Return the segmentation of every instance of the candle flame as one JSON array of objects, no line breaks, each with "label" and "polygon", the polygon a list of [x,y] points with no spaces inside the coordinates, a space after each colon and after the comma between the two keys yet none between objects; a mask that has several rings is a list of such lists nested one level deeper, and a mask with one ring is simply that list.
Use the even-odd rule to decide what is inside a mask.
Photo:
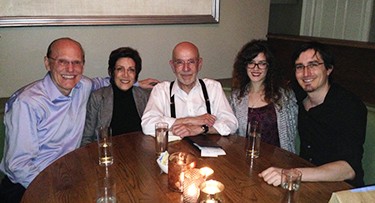
[{"label": "candle flame", "polygon": [[214,173],[213,169],[212,169],[208,167],[204,167],[200,169],[200,172],[203,177],[204,175],[204,178],[206,178]]}]

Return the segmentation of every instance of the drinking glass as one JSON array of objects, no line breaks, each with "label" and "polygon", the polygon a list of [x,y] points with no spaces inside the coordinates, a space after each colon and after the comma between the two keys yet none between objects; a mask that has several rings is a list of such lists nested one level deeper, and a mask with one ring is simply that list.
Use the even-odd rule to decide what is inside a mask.
[{"label": "drinking glass", "polygon": [[247,129],[248,129],[247,138],[246,155],[252,158],[258,158],[260,154],[260,150],[261,134],[261,130],[260,125],[258,121],[249,121]]},{"label": "drinking glass", "polygon": [[110,127],[108,126],[102,126],[97,129],[98,131],[97,135],[98,137],[97,142],[98,140],[98,147],[99,161],[99,165],[104,166],[109,166],[113,164],[113,156],[112,137],[112,132]]},{"label": "drinking glass", "polygon": [[282,169],[281,176],[281,187],[287,190],[292,191],[296,191],[299,189],[301,181],[302,173],[297,169]]},{"label": "drinking glass", "polygon": [[156,153],[159,157],[162,152],[167,151],[168,145],[168,123],[162,122],[160,122],[155,124],[155,145]]}]

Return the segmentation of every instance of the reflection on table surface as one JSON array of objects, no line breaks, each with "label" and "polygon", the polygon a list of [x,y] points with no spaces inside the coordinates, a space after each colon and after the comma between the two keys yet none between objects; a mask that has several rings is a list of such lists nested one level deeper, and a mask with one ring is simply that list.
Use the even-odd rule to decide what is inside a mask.
[{"label": "reflection on table surface", "polygon": [[[113,137],[114,164],[107,168],[98,165],[98,148],[95,142],[69,153],[53,163],[38,175],[25,192],[22,202],[94,202],[96,198],[96,183],[107,175],[114,179],[116,183],[116,197],[118,202],[181,202],[182,194],[168,190],[167,175],[162,173],[156,161],[154,138],[138,132]],[[217,143],[226,151],[226,155],[213,158],[200,157],[200,151],[185,139],[169,143],[168,150],[170,154],[179,151],[193,153],[197,158],[197,168],[208,166],[215,172],[208,178],[222,182],[225,186],[222,196],[225,202],[279,202],[283,199],[290,198],[284,189],[269,185],[258,177],[258,173],[271,166],[286,168],[312,166],[310,163],[289,152],[265,143],[261,143],[261,150],[259,158],[255,159],[246,158],[245,151],[246,138],[235,135],[224,137],[217,135],[208,135],[203,139],[209,139]],[[342,182],[321,182],[313,183],[303,182],[297,192],[292,196],[300,202],[328,202],[333,192],[352,188],[349,184]]]}]

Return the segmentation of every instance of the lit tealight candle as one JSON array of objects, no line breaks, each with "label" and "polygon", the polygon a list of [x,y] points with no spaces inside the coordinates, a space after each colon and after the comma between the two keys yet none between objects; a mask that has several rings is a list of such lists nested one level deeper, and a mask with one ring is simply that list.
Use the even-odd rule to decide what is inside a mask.
[{"label": "lit tealight candle", "polygon": [[217,181],[213,180],[209,180],[207,181],[206,181],[200,186],[201,192],[200,202],[221,202],[221,194],[220,194],[224,189],[224,185],[221,183]]},{"label": "lit tealight candle", "polygon": [[212,169],[208,167],[204,167],[200,169],[200,173],[201,173],[204,179],[205,181],[206,179],[206,178],[214,173],[213,169]]}]

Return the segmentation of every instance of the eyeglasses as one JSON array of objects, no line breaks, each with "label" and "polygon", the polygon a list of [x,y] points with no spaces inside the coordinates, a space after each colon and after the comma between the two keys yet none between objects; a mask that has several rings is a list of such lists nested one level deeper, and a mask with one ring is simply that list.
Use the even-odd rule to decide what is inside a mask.
[{"label": "eyeglasses", "polygon": [[310,62],[306,65],[300,64],[295,64],[295,68],[296,72],[300,72],[303,71],[305,67],[309,69],[310,70],[316,69],[319,66],[325,63],[321,62],[313,61],[314,62]]},{"label": "eyeglasses", "polygon": [[186,66],[185,65],[186,63],[189,67],[190,66],[198,64],[198,61],[200,60],[196,59],[190,59],[186,61],[182,60],[177,60],[173,61],[173,64],[178,67]]},{"label": "eyeglasses", "polygon": [[247,68],[250,69],[255,69],[256,66],[260,69],[262,70],[268,67],[269,64],[265,61],[261,61],[257,63],[256,63],[253,61],[249,62],[247,62]]},{"label": "eyeglasses", "polygon": [[72,64],[73,67],[78,67],[83,65],[83,62],[81,61],[75,60],[77,61],[70,61],[63,59],[55,59],[57,58],[47,57],[50,59],[56,61],[59,66],[63,66],[66,67],[70,64]]}]

